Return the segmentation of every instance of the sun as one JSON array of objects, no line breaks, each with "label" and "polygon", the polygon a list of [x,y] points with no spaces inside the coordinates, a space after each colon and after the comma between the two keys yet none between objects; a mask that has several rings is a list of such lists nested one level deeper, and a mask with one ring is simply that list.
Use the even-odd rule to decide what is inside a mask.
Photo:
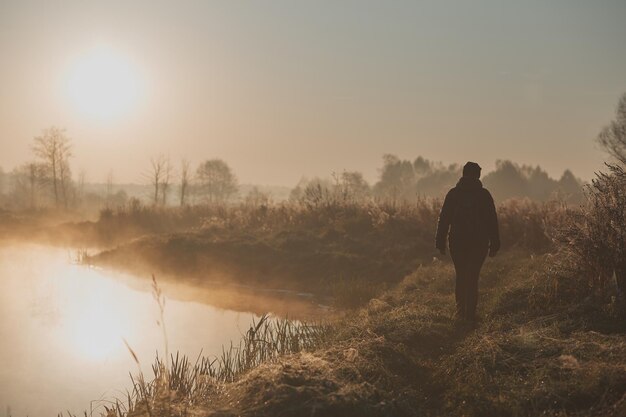
[{"label": "sun", "polygon": [[108,46],[97,46],[82,55],[71,65],[67,79],[66,88],[69,99],[77,111],[91,118],[108,121],[126,116],[137,106],[142,90],[142,81],[136,68],[132,65],[131,61]]}]

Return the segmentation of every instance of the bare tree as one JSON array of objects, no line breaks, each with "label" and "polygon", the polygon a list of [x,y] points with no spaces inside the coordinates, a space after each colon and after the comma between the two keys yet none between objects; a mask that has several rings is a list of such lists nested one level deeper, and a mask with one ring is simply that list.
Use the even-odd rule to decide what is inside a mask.
[{"label": "bare tree", "polygon": [[154,188],[153,200],[153,204],[157,205],[159,201],[159,192],[163,177],[165,169],[165,159],[163,155],[159,155],[156,159],[154,158],[151,159],[151,171],[149,175],[150,180],[151,184]]},{"label": "bare tree", "polygon": [[35,137],[34,141],[33,150],[36,156],[40,158],[45,167],[47,176],[52,183],[52,188],[56,207],[59,206],[60,197],[63,196],[65,206],[67,207],[67,200],[69,183],[71,177],[69,163],[69,158],[71,155],[71,144],[70,140],[67,136],[65,130],[57,127],[51,127],[44,130],[41,136]]},{"label": "bare tree", "polygon": [[338,188],[337,192],[339,193],[343,201],[360,202],[364,201],[369,198],[371,193],[370,186],[364,178],[362,173],[355,171],[344,171],[340,177],[336,177]]},{"label": "bare tree", "polygon": [[198,181],[198,191],[205,195],[208,202],[213,203],[217,203],[225,201],[238,191],[238,186],[237,179],[229,166],[222,159],[213,159],[203,162],[197,169],[196,174]]},{"label": "bare tree", "polygon": [[623,164],[626,164],[626,92],[621,97],[618,103],[615,114],[615,119],[602,129],[597,138],[598,143],[612,156]]},{"label": "bare tree", "polygon": [[40,188],[44,183],[45,168],[42,164],[31,162],[15,168],[11,173],[13,189],[12,190],[11,204],[22,209],[27,207],[32,209],[36,207],[38,203],[38,196]]},{"label": "bare tree", "polygon": [[161,203],[164,207],[167,203],[167,198],[170,184],[172,175],[172,170],[169,157],[167,157],[164,164],[163,168],[163,172],[161,178],[162,178],[160,187],[161,191]]},{"label": "bare tree", "polygon": [[190,162],[184,158],[181,162],[180,191],[180,205],[181,207],[185,205],[185,201],[187,196],[190,183]]}]

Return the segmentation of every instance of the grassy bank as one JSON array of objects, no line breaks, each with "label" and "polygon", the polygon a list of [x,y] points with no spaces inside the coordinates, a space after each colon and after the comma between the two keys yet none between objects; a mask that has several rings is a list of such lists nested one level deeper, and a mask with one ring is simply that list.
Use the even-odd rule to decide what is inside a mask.
[{"label": "grassy bank", "polygon": [[[96,220],[83,220],[77,215],[40,212],[24,213],[0,212],[0,225],[4,238],[13,238],[78,248],[91,248],[99,251],[84,261],[102,266],[123,270],[148,277],[155,272],[161,279],[184,280],[195,285],[211,286],[216,281],[268,288],[281,288],[315,293],[333,297],[339,305],[351,307],[361,305],[382,291],[396,284],[419,265],[429,263],[437,255],[433,241],[441,201],[424,199],[411,204],[386,201],[361,203],[329,201],[313,205],[290,203],[259,205],[204,205],[180,207],[145,206],[137,201],[112,209],[103,209]],[[545,204],[511,200],[499,206],[503,250],[524,249],[540,255],[553,249],[553,227],[572,211],[555,203]]]},{"label": "grassy bank", "polygon": [[263,206],[207,206],[176,209],[132,207],[106,212],[97,221],[62,224],[51,230],[67,241],[109,248],[86,260],[95,264],[207,286],[217,280],[266,287],[281,287],[331,295],[346,312],[322,332],[305,333],[306,343],[298,343],[301,331],[291,326],[286,339],[273,333],[245,333],[243,345],[227,348],[221,358],[207,358],[196,363],[183,357],[155,364],[155,381],[140,379],[134,396],[116,414],[155,417],[175,415],[242,416],[494,416],[577,415],[620,416],[626,414],[626,343],[623,302],[606,295],[616,293],[607,263],[597,256],[599,242],[609,242],[608,249],[619,252],[620,245],[601,235],[584,233],[601,229],[582,220],[593,219],[593,211],[574,210],[555,204],[537,204],[526,201],[510,201],[498,207],[503,245],[498,257],[487,261],[481,278],[480,322],[474,325],[454,319],[454,274],[449,258],[434,258],[433,237],[440,202],[423,200],[409,206],[382,203],[305,206],[290,204]]},{"label": "grassy bank", "polygon": [[[175,276],[177,280],[188,279],[197,284],[222,280],[259,286],[272,286],[313,292],[334,296],[342,306],[359,306],[384,289],[394,285],[420,265],[431,262],[436,253],[433,242],[440,201],[421,200],[413,204],[333,204],[308,207],[291,204],[260,206],[213,207],[173,209],[130,209],[108,214],[95,223],[72,225],[74,229],[86,228],[86,235],[92,237],[96,230],[108,230],[103,239],[121,229],[120,235],[139,235],[138,229],[147,232],[140,237],[125,241],[88,259],[92,263],[131,271],[141,275],[156,273],[161,277]],[[552,248],[551,225],[568,210],[561,207],[520,201],[510,201],[500,207],[500,218],[503,240],[503,251],[521,247],[541,254]]]},{"label": "grassy bank", "polygon": [[[611,303],[591,298],[578,303],[555,299],[550,291],[552,255],[531,256],[526,252],[512,251],[487,263],[481,281],[480,322],[475,325],[455,320],[453,316],[453,272],[449,262],[437,262],[417,268],[396,286],[334,323],[320,345],[273,358],[227,382],[212,381],[204,391],[195,393],[193,399],[182,396],[150,403],[152,415],[161,415],[158,410],[167,410],[167,415],[249,416],[413,416],[419,415],[512,416],[550,415],[557,416],[622,416],[626,410],[626,327]],[[140,404],[129,415],[149,415],[145,405]]]}]

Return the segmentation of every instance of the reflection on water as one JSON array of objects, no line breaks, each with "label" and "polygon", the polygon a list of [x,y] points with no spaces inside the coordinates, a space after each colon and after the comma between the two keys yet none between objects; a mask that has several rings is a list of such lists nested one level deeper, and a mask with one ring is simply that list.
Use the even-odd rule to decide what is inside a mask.
[{"label": "reflection on water", "polygon": [[[66,251],[34,246],[0,247],[0,405],[14,416],[50,416],[64,409],[77,413],[103,406],[105,400],[124,397],[126,393],[110,389],[126,389],[129,385],[129,372],[136,372],[136,366],[124,344],[125,339],[138,356],[145,374],[151,375],[150,366],[157,350],[162,351],[164,342],[161,330],[157,325],[158,308],[150,292],[150,280],[118,275],[92,268],[73,265]],[[207,355],[220,353],[222,345],[238,340],[256,314],[224,309],[205,304],[217,299],[230,308],[239,303],[252,301],[250,293],[241,297],[227,296],[225,289],[216,290],[217,297],[210,295],[211,291],[167,284],[164,289],[167,297],[165,316],[170,351],[178,351],[196,357],[201,349]],[[284,297],[277,305],[286,312],[289,304]],[[240,304],[242,311],[255,311],[259,309]],[[183,302],[169,298],[171,292]],[[267,298],[263,303],[272,304]]]}]

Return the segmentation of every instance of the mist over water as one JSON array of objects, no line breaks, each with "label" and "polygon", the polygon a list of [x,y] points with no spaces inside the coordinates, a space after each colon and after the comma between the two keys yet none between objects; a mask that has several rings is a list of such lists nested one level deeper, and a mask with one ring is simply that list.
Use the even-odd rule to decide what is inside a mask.
[{"label": "mist over water", "polygon": [[[0,346],[0,407],[14,416],[50,416],[64,409],[80,415],[84,411],[101,410],[106,401],[126,398],[123,389],[130,387],[129,372],[137,373],[137,367],[124,344],[125,339],[137,355],[147,377],[152,375],[151,366],[157,350],[161,356],[164,350],[163,332],[157,323],[159,312],[150,290],[150,281],[73,264],[70,251],[32,245],[2,245],[0,249],[0,337],[3,341]],[[257,314],[224,309],[205,304],[209,299],[198,291],[201,302],[193,301],[192,292],[180,286],[179,294],[186,302],[168,298],[174,287],[166,286],[165,322],[170,352],[179,351],[195,359],[199,353],[209,356],[221,353],[222,346],[237,342]],[[249,304],[240,307],[249,310]]]}]

